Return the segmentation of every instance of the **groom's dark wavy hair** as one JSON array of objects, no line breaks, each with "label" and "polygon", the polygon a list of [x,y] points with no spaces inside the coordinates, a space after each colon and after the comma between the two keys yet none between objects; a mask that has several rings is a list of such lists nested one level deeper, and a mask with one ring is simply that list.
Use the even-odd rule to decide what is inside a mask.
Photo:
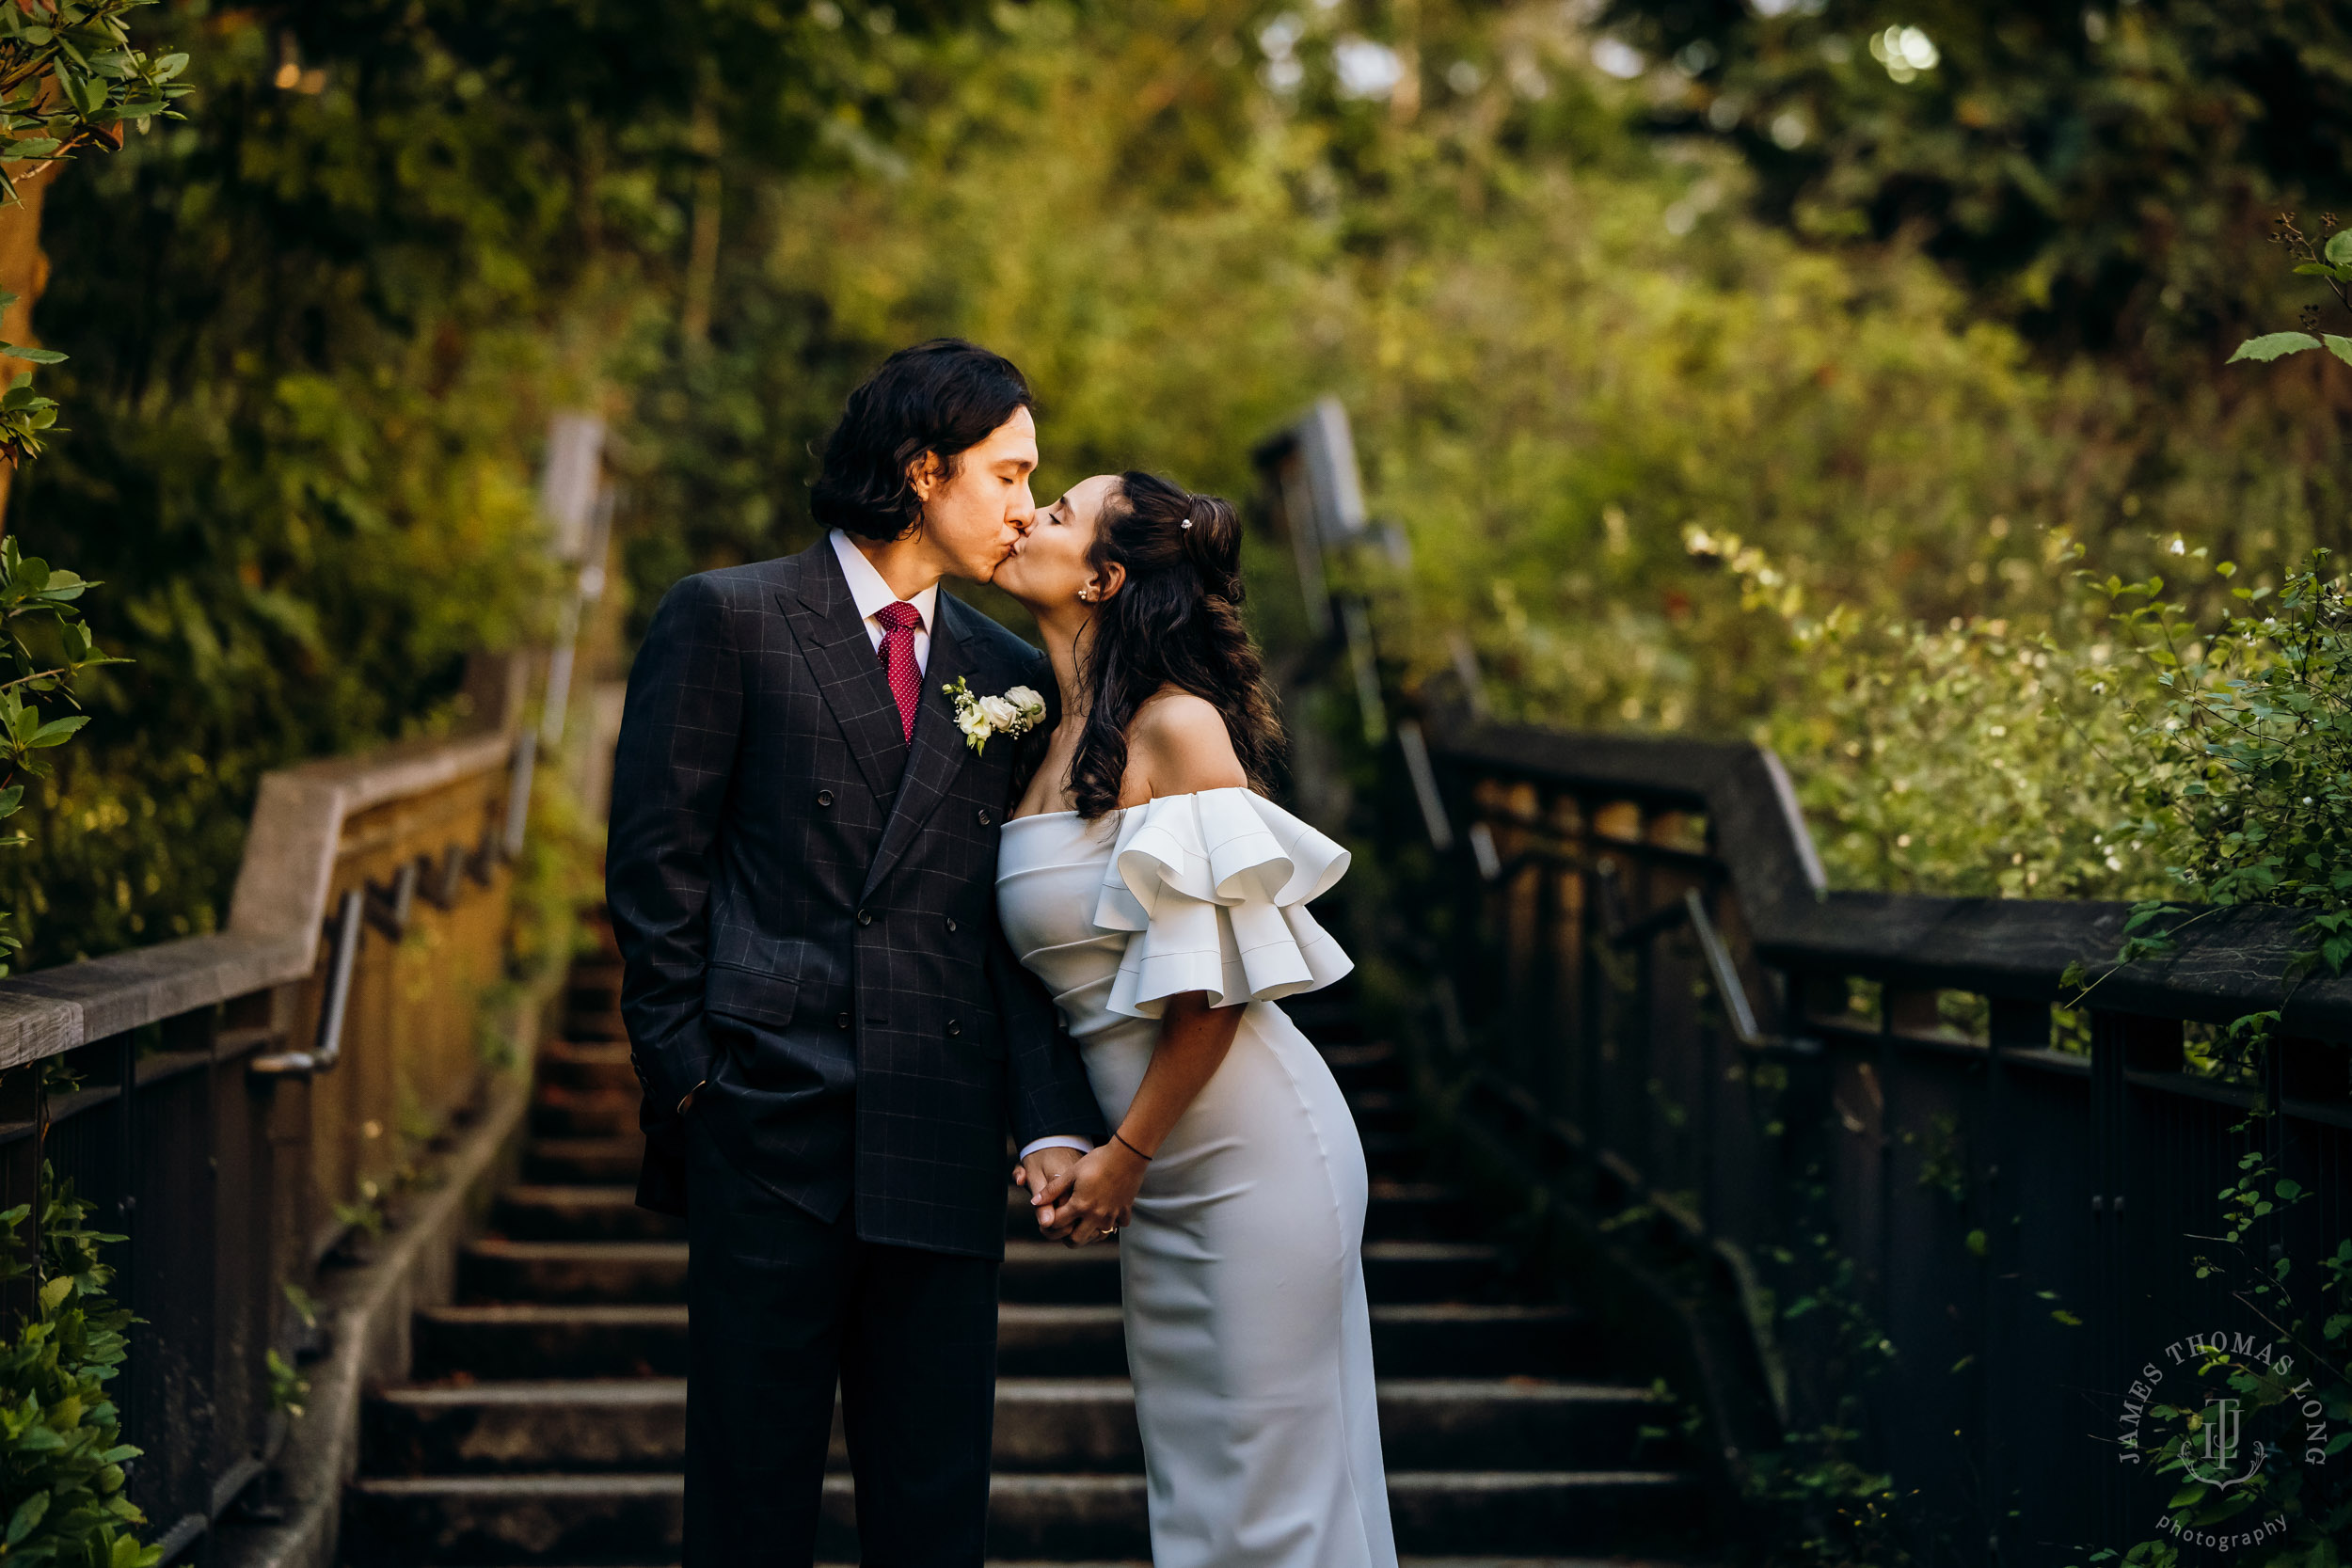
[{"label": "groom's dark wavy hair", "polygon": [[961,339],[937,339],[896,352],[849,396],[840,420],[828,437],[811,494],[811,512],[818,524],[879,542],[901,537],[920,520],[921,503],[909,479],[909,468],[928,452],[938,455],[949,478],[956,473],[961,456],[1025,407],[1034,407],[1031,388],[1020,370],[1009,360]]},{"label": "groom's dark wavy hair", "polygon": [[1123,584],[1099,608],[1079,676],[1091,701],[1071,775],[1076,810],[1089,820],[1115,808],[1128,756],[1126,732],[1141,704],[1170,685],[1216,705],[1251,786],[1265,795],[1274,792],[1282,767],[1286,741],[1259,653],[1242,621],[1241,523],[1233,506],[1217,497],[1192,494],[1151,473],[1128,471],[1103,505],[1089,560],[1097,570],[1116,561],[1126,571]]}]

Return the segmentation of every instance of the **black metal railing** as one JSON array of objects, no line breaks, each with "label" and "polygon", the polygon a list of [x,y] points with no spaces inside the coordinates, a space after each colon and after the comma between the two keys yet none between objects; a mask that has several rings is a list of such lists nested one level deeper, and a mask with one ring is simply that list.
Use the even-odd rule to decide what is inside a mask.
[{"label": "black metal railing", "polygon": [[[89,1227],[127,1237],[102,1249],[119,1300],[138,1317],[116,1394],[126,1440],[145,1451],[129,1465],[128,1488],[169,1561],[203,1544],[214,1524],[272,1461],[287,1427],[274,1404],[269,1353],[294,1361],[307,1331],[286,1288],[313,1289],[323,1258],[386,1204],[421,1146],[478,1099],[485,1073],[478,1006],[501,977],[511,871],[529,782],[530,747],[501,731],[271,773],[262,784],[227,930],[0,981],[0,1207],[38,1203],[44,1166],[93,1205]],[[32,1280],[0,1308],[0,1332],[15,1332],[31,1302]],[[29,1220],[14,1242],[33,1244]]]},{"label": "black metal railing", "polygon": [[[1767,1444],[1851,1424],[1846,1452],[1895,1477],[1899,1528],[1924,1561],[2062,1563],[2150,1536],[2167,1494],[2123,1460],[2124,1399],[2137,1369],[2185,1337],[2227,1329],[2270,1334],[2224,1272],[2200,1278],[2197,1255],[2216,1253],[2219,1191],[2256,1152],[2317,1197],[2280,1208],[2250,1239],[2253,1260],[2312,1259],[2352,1230],[2352,981],[2325,977],[2284,988],[2296,920],[2281,910],[2242,910],[2205,919],[2173,956],[2112,973],[2078,1000],[2060,975],[2118,951],[2127,907],[2102,903],[1930,898],[1828,892],[1788,782],[1771,754],[1751,747],[1565,734],[1432,717],[1392,743],[1377,816],[1391,880],[1380,925],[1426,997],[1417,1048],[1424,1084],[1465,1132],[1605,1224],[1660,1227],[1711,1265],[1749,1335]],[[2243,1061],[2207,1048],[2213,1026],[2285,1002],[2280,1030]]]}]

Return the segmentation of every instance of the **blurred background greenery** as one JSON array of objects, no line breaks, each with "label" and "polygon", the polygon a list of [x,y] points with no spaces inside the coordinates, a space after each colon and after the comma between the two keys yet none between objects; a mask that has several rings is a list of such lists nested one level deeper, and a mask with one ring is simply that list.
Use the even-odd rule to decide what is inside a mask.
[{"label": "blurred background greenery", "polygon": [[35,847],[0,865],[0,905],[23,911],[31,966],[213,927],[262,769],[457,722],[465,653],[543,639],[548,569],[531,497],[549,413],[586,405],[611,419],[631,625],[680,574],[806,544],[809,454],[850,387],[893,346],[943,332],[972,336],[1017,358],[1040,391],[1046,494],[1098,468],[1142,465],[1202,489],[1247,492],[1252,442],[1327,391],[1350,410],[1375,513],[1400,525],[1410,556],[1372,569],[1386,653],[1407,683],[1454,666],[1466,639],[1498,711],[1558,725],[1757,736],[1789,759],[1838,880],[1907,889],[2127,896],[2165,885],[2161,850],[2127,835],[2113,689],[2142,678],[2074,573],[2163,575],[2196,608],[2218,607],[2223,559],[2256,584],[2344,533],[2345,369],[2324,357],[2223,370],[2230,348],[2320,299],[2266,242],[2271,217],[2344,199],[2352,55],[2342,9],[2312,0],[2044,6],[1943,1],[1042,0],[872,6],[842,0],[326,0],[234,7],[183,1],[155,9],[154,43],[191,52],[189,117],[71,168],[49,198],[40,340],[74,356],[44,378],[74,426],[21,482],[8,522],[32,549],[108,583],[87,605],[103,644],[136,660],[90,678],[92,722],[35,809]]}]

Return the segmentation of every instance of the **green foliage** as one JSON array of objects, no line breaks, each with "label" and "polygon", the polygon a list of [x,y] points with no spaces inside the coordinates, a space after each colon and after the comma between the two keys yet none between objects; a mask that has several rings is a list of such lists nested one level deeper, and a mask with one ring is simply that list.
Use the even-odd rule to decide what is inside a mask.
[{"label": "green foliage", "polygon": [[[124,1239],[87,1228],[90,1206],[43,1164],[39,1227],[40,1281],[33,1312],[0,1355],[0,1560],[57,1563],[72,1568],[149,1568],[161,1554],[139,1544],[132,1528],[145,1520],[124,1493],[124,1465],[140,1451],[119,1441],[119,1415],[104,1389],[124,1362],[132,1316],[104,1295],[113,1272],[100,1258],[100,1246]],[[0,1260],[0,1284],[16,1284],[35,1272],[11,1247]],[[28,1217],[28,1205],[0,1212],[0,1226],[12,1234]]]},{"label": "green foliage", "polygon": [[[2124,783],[2117,765],[2132,735],[2122,693],[2141,679],[2126,641],[2104,632],[2079,597],[2039,622],[1971,615],[1938,629],[1836,605],[1815,615],[1806,586],[1739,536],[1692,533],[1692,555],[1715,562],[1740,586],[1742,606],[1778,621],[1794,655],[1795,677],[1755,737],[1775,749],[1790,768],[1832,879],[1840,885],[1942,894],[2042,897],[2152,895],[2174,888],[2150,838],[2118,826]],[[2061,573],[2078,547],[2056,534],[2041,544],[2042,570]]]},{"label": "green foliage", "polygon": [[2321,0],[2246,5],[2221,0],[2124,0],[2075,8],[2006,0],[1918,0],[1897,10],[1856,0],[1764,7],[1663,0],[1610,0],[1602,19],[1648,53],[1653,124],[1733,148],[1758,175],[1762,212],[1824,240],[1871,243],[1908,233],[1955,268],[1978,297],[2044,342],[2118,353],[2179,387],[2201,382],[2205,354],[2280,298],[2280,281],[2255,262],[2250,238],[2261,217],[2299,201],[2336,202],[2352,193],[2352,84],[2339,65],[2352,38],[2344,11]]},{"label": "green foliage", "polygon": [[304,1401],[308,1398],[310,1385],[307,1379],[273,1347],[265,1352],[265,1370],[268,1378],[269,1409],[298,1418],[305,1414]]},{"label": "green foliage", "polygon": [[2102,585],[2118,607],[2114,618],[2152,669],[2156,699],[2133,716],[2129,798],[2141,829],[2174,841],[2174,876],[2200,902],[2290,904],[2314,910],[2314,954],[2335,972],[2352,953],[2352,938],[2340,930],[2352,906],[2352,613],[2343,578],[2325,573],[2328,551],[2318,551],[2273,594],[2266,589],[2241,590],[2246,607],[2200,633],[2181,604],[2165,600],[2163,579]]},{"label": "green foliage", "polygon": [[[178,78],[188,62],[185,54],[155,55],[133,45],[125,17],[155,0],[56,0],[56,4],[0,6],[0,135],[8,138],[8,161],[0,164],[0,202],[15,202],[24,172],[8,164],[52,165],[96,142],[119,146],[125,124],[146,131],[153,119],[182,118],[170,105],[189,90]],[[38,357],[19,349],[0,348],[20,357]]]},{"label": "green foliage", "polygon": [[[2223,1226],[2217,1251],[2197,1257],[2197,1278],[2219,1277],[2279,1333],[2275,1356],[2269,1340],[2249,1354],[2223,1341],[2199,1347],[2201,1358],[2181,1369],[2196,1381],[2186,1402],[2174,1396],[2148,1404],[2151,1432],[2143,1439],[2150,1474],[2174,1480],[2165,1505],[2175,1527],[2213,1531],[2281,1514],[2286,1527],[2246,1553],[2249,1561],[2278,1566],[2330,1563],[2352,1523],[2352,1489],[2335,1461],[2352,1446],[2352,1378],[2344,1370],[2352,1345],[2352,1239],[2317,1259],[2308,1290],[2301,1290],[2289,1257],[2271,1261],[2258,1239],[2273,1236],[2283,1214],[2318,1196],[2278,1172],[2264,1153],[2242,1156],[2237,1175],[2217,1194]],[[2201,1475],[2206,1397],[2225,1393],[2240,1402],[2241,1430],[2249,1434],[2285,1430],[2289,1436],[2251,1479],[2224,1485]],[[2169,1544],[2159,1539],[2133,1548],[2124,1560],[2153,1563]],[[2323,1422],[2329,1435],[2323,1446],[2296,1440]]]},{"label": "green foliage", "polygon": [[[215,925],[253,787],[266,767],[451,724],[461,654],[535,636],[537,539],[529,489],[548,411],[585,404],[612,416],[626,584],[638,617],[679,574],[805,544],[810,452],[849,387],[892,346],[944,331],[978,336],[1024,363],[1041,391],[1047,491],[1093,470],[1143,463],[1202,487],[1247,493],[1250,444],[1325,390],[1349,404],[1375,508],[1400,523],[1412,562],[1378,577],[1387,652],[1412,680],[1451,667],[1457,639],[1475,649],[1501,711],[1547,722],[1741,735],[1808,690],[1820,666],[1896,626],[2006,626],[2003,647],[2033,645],[2067,600],[2050,541],[2080,538],[2111,571],[2145,578],[2179,529],[2238,559],[2292,559],[2352,499],[2299,382],[2158,393],[2090,366],[2035,362],[2020,332],[1968,317],[1969,293],[1904,243],[1825,252],[1747,214],[1772,179],[1725,148],[1644,138],[1651,94],[1594,69],[1591,35],[1556,5],[1422,6],[1409,37],[1360,7],[1298,8],[1294,19],[1068,0],[975,9],[698,7],[659,25],[549,1],[490,8],[335,0],[273,25],[240,11],[211,18],[193,67],[206,112],[58,187],[48,218],[56,277],[43,306],[78,428],[24,486],[35,530],[56,527],[111,585],[98,630],[137,664],[91,683],[107,741],[29,795],[52,831],[0,876],[0,900],[28,911],[32,958],[48,962]],[[1741,583],[1683,543],[1735,533],[1864,628],[1810,648],[1741,608]],[[2071,787],[2054,776],[2000,835],[2020,888],[2090,890],[2113,873],[2085,832],[2041,864],[2024,838]],[[1413,110],[1343,90],[1335,50],[1360,32],[1419,51]],[[1849,856],[1854,878],[1938,879],[1976,864],[1957,838],[1918,864],[1891,816]],[[1259,594],[1261,623],[1279,631],[1281,595]]]},{"label": "green foliage", "polygon": [[1776,1568],[1901,1568],[1915,1560],[1902,1546],[1903,1524],[1893,1477],[1858,1463],[1852,1455],[1862,1434],[1857,1431],[1829,1425],[1816,1431],[1793,1434],[1783,1448],[1757,1458],[1747,1493],[1748,1501],[1772,1511],[1777,1528],[1757,1560]]},{"label": "green foliage", "polygon": [[[23,558],[16,537],[0,540],[0,630],[5,632],[18,674],[0,683],[0,822],[15,816],[22,807],[25,785],[18,780],[50,778],[51,767],[39,753],[61,746],[88,721],[87,715],[73,714],[46,719],[29,695],[56,692],[72,703],[75,681],[88,669],[123,661],[99,654],[76,602],[90,585],[72,571],[52,568],[38,558]],[[26,625],[45,622],[55,632],[56,662],[44,664],[25,640]],[[21,945],[6,911],[0,911],[0,951],[13,952]],[[21,832],[0,841],[0,847],[20,847],[28,841]]]},{"label": "green foliage", "polygon": [[[646,15],[555,0],[494,6],[340,1],[262,10],[173,8],[158,24],[195,55],[186,72],[204,111],[56,185],[43,229],[55,267],[40,310],[45,334],[75,347],[59,374],[76,430],[17,492],[25,547],[71,537],[83,569],[111,584],[93,628],[135,664],[102,673],[86,696],[102,739],[27,796],[49,831],[0,876],[0,903],[24,911],[28,961],[47,963],[216,927],[255,789],[267,768],[456,726],[465,655],[541,637],[550,576],[532,492],[549,413],[597,408],[629,430],[632,494],[666,502],[723,443],[738,409],[697,395],[666,420],[628,417],[641,388],[649,405],[692,386],[682,367],[712,357],[679,333],[698,196],[715,161],[772,181],[837,142],[888,135],[899,81],[889,66],[955,8],[841,13],[728,0]],[[756,344],[766,373],[805,401],[793,354]],[[660,528],[685,530],[697,510],[661,513]]]},{"label": "green foliage", "polygon": [[[56,428],[57,406],[56,401],[35,391],[31,385],[33,372],[24,370],[13,377],[5,391],[0,391],[0,459],[16,467],[43,451],[45,436]],[[67,356],[61,352],[0,342],[0,354],[36,364],[61,363]],[[15,304],[19,296],[0,289],[0,312]],[[5,175],[5,165],[0,165],[0,175]]]}]

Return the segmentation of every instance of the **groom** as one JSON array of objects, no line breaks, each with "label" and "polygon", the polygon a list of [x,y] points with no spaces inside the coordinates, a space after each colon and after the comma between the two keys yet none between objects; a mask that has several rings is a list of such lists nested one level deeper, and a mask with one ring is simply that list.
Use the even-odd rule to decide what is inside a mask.
[{"label": "groom", "polygon": [[944,688],[961,679],[974,696],[1056,688],[1041,654],[937,587],[943,574],[986,581],[1033,519],[1036,447],[1029,388],[1012,363],[966,342],[941,340],[898,352],[850,396],[826,448],[811,504],[830,535],[798,555],[686,578],[661,600],[632,670],[613,771],[607,903],[626,964],[623,998],[648,1142],[638,1201],[689,1218],[691,1331],[684,1560],[689,1568],[812,1561],[837,1380],[854,1477],[861,1559],[871,1568],[978,1568],[984,1554],[1009,1130],[1035,1192],[1105,1134],[1080,1061],[1045,996],[1005,946],[993,911],[998,830],[1013,802],[1014,743],[969,749]]}]

